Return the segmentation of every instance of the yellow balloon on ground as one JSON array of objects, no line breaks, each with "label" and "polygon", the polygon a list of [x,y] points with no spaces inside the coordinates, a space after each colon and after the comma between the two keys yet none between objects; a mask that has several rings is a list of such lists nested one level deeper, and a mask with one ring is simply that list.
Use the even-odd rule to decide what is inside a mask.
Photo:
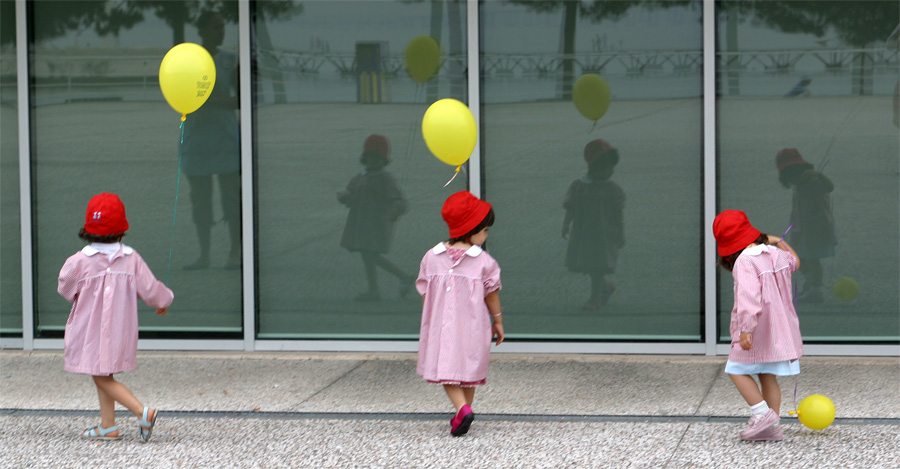
[{"label": "yellow balloon on ground", "polygon": [[847,277],[843,277],[836,280],[832,288],[833,295],[840,301],[851,301],[857,297],[859,293],[859,285],[854,279]]},{"label": "yellow balloon on ground", "polygon": [[477,129],[474,117],[466,105],[459,101],[450,98],[440,100],[432,104],[425,113],[422,122],[422,131],[425,142],[430,151],[440,160],[452,166],[458,166],[466,162],[474,150],[477,140]]},{"label": "yellow balloon on ground", "polygon": [[595,121],[601,118],[607,111],[609,107],[611,99],[611,94],[609,85],[603,78],[595,74],[585,74],[577,80],[573,88],[573,101],[576,107],[581,114],[590,120]]},{"label": "yellow balloon on ground", "polygon": [[420,83],[428,81],[434,74],[438,67],[440,62],[440,49],[438,44],[431,36],[423,35],[414,38],[409,42],[404,52],[404,60],[406,67],[408,73],[412,79]]},{"label": "yellow balloon on ground", "polygon": [[206,49],[196,44],[190,43],[182,43],[171,48],[164,57],[160,66],[159,75],[160,88],[166,100],[172,108],[184,116],[199,109],[206,101],[212,92],[216,78],[216,69],[213,59]]},{"label": "yellow balloon on ground", "polygon": [[816,394],[805,397],[800,403],[797,410],[798,418],[802,424],[811,429],[820,430],[826,428],[832,424],[835,418],[836,412],[834,404],[828,397],[819,394]]}]

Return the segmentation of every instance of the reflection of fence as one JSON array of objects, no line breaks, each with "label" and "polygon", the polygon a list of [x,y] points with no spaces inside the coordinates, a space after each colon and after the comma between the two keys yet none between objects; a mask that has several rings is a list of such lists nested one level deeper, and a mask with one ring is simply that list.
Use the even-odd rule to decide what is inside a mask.
[{"label": "reflection of fence", "polygon": [[[898,50],[874,49],[825,49],[717,52],[720,79],[727,79],[729,94],[759,96],[784,94],[773,90],[783,88],[783,78],[797,81],[789,74],[813,76],[820,91],[827,84],[827,95],[882,93],[890,80],[889,95],[897,79],[882,78],[898,70]],[[583,73],[598,73],[608,77],[650,80],[657,86],[662,82],[677,83],[685,90],[694,90],[693,80],[702,70],[702,51],[657,50],[653,51],[610,51],[573,54],[503,54],[487,53],[482,55],[482,74],[488,87],[493,81],[522,89],[508,91],[516,96],[531,96],[534,100],[559,98],[559,81],[567,62],[571,63],[575,78]],[[158,67],[166,51],[145,49],[82,49],[73,54],[62,51],[37,51],[32,66],[38,104],[89,99],[163,100],[158,85]],[[302,92],[305,96],[314,95],[326,101],[353,102],[357,92],[345,97],[344,85],[358,86],[359,71],[357,54],[257,49],[254,54],[261,87],[277,87],[276,93],[295,101],[307,85],[316,88]],[[380,62],[383,83],[378,82],[379,89],[392,89],[387,101],[407,102],[414,96],[416,84],[407,77],[402,54],[382,54]],[[463,86],[468,59],[462,55],[444,55],[438,69],[441,86]],[[633,82],[634,92],[618,86],[615,92],[618,98],[633,99],[664,97],[637,90],[641,83]],[[5,53],[1,73],[7,77],[15,75],[13,55]],[[666,92],[669,97],[683,97],[675,90]]]}]

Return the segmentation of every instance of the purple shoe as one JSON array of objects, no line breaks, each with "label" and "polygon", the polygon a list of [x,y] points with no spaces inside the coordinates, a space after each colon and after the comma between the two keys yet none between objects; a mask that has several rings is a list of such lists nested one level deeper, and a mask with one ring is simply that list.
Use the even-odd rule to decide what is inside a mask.
[{"label": "purple shoe", "polygon": [[755,437],[751,439],[745,439],[745,441],[783,441],[783,431],[780,425],[773,425],[768,428],[764,430]]},{"label": "purple shoe", "polygon": [[762,418],[758,418],[752,417],[747,428],[739,434],[742,440],[755,441],[758,436],[780,421],[780,417],[770,408]]},{"label": "purple shoe", "polygon": [[467,433],[471,424],[474,419],[474,414],[469,405],[465,404],[460,409],[458,413],[451,420],[451,435],[456,436],[460,436]]}]

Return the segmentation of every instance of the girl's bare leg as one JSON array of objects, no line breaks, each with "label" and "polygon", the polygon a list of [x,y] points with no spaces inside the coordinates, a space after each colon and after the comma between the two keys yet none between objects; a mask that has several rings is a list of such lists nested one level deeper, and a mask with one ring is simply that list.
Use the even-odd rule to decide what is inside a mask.
[{"label": "girl's bare leg", "polygon": [[[764,400],[763,396],[759,389],[755,380],[750,375],[739,375],[729,374],[730,379],[731,378],[741,395],[750,406],[756,405]],[[771,407],[771,403],[767,404]]]},{"label": "girl's bare leg", "polygon": [[770,408],[780,415],[780,407],[782,396],[779,384],[775,375],[769,374],[758,374],[762,390],[762,396],[765,400]]},{"label": "girl's bare leg", "polygon": [[[122,383],[116,381],[113,376],[93,376],[94,381],[98,389],[98,393],[104,393],[108,398],[120,403],[138,417],[142,419],[144,406],[140,402]],[[148,415],[148,418],[152,418],[156,410],[151,410]],[[113,406],[112,417],[114,422],[114,408]],[[101,414],[103,410],[103,405],[101,401]]]},{"label": "girl's bare leg", "polygon": [[466,403],[470,405],[471,406],[473,402],[475,391],[475,387],[467,387],[463,388],[460,389],[462,389],[465,396]]},{"label": "girl's bare leg", "polygon": [[467,400],[466,395],[463,388],[457,385],[444,385],[444,390],[458,412],[463,405],[467,404]]},{"label": "girl's bare leg", "polygon": [[[115,424],[115,400],[110,396],[98,385],[94,382],[97,389],[100,407],[101,419],[101,427],[105,429],[113,427]],[[118,436],[118,430],[109,433],[107,436],[114,437]]]}]

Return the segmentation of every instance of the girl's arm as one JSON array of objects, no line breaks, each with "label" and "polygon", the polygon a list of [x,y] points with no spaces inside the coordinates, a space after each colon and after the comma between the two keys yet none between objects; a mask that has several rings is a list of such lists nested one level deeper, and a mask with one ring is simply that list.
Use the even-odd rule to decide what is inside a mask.
[{"label": "girl's arm", "polygon": [[796,261],[796,268],[799,269],[800,265],[800,261],[799,257],[793,248],[783,239],[772,235],[768,235],[767,244],[775,246],[782,250],[790,252]]},{"label": "girl's arm", "polygon": [[502,311],[499,298],[499,293],[495,290],[487,295],[485,299],[489,312],[493,321],[492,328],[492,337],[496,337],[496,345],[500,345],[504,339],[504,331],[502,321]]}]

